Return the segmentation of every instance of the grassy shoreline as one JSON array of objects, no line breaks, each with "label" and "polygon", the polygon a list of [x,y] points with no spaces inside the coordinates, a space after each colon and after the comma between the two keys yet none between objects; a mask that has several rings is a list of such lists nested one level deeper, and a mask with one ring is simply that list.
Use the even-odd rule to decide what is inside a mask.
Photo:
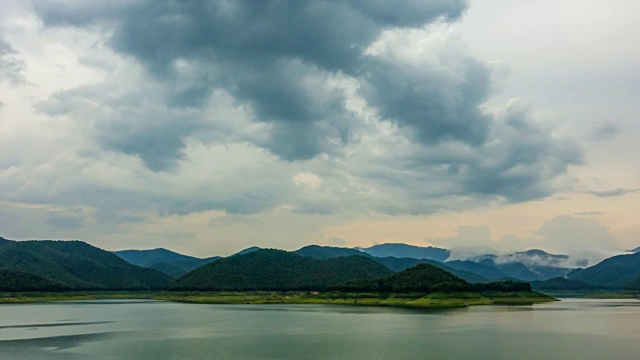
[{"label": "grassy shoreline", "polygon": [[478,305],[522,305],[553,301],[558,301],[555,298],[538,293],[530,292],[504,293],[500,292],[478,293],[379,293],[311,292],[300,291],[292,292],[260,291],[248,292],[152,292],[114,292],[105,291],[101,292],[63,292],[41,293],[35,292],[13,293],[0,293],[0,304],[7,303],[23,303],[82,300],[117,299],[143,299],[201,304],[321,304],[344,305],[412,307],[417,308],[460,307]]}]

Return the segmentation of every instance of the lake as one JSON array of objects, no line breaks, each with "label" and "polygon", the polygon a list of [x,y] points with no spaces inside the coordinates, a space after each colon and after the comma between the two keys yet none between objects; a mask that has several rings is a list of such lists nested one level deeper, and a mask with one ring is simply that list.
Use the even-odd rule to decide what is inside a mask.
[{"label": "lake", "polygon": [[147,301],[113,300],[0,305],[0,359],[137,359],[456,359],[640,359],[640,300],[608,300],[564,299],[563,301],[529,306],[480,306],[442,310],[420,310],[393,308],[320,305],[210,305]]}]

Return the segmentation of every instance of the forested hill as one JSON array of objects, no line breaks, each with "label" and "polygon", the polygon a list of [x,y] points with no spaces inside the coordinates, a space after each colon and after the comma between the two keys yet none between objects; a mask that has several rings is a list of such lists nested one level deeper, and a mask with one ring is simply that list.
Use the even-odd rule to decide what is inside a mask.
[{"label": "forested hill", "polygon": [[213,261],[220,259],[220,257],[200,258],[181,254],[162,248],[157,248],[148,250],[126,250],[114,251],[113,253],[122,258],[131,264],[143,267],[156,269],[175,278],[179,277],[201,266]]},{"label": "forested hill", "polygon": [[170,277],[156,270],[143,268],[132,265],[115,255],[109,252],[80,241],[62,241],[41,240],[37,241],[9,241],[0,246],[0,269],[17,271],[29,274],[49,280],[53,283],[74,290],[113,290],[162,289],[171,281]]},{"label": "forested hill", "polygon": [[358,279],[370,279],[384,276],[394,273],[389,269],[376,261],[360,256],[351,256],[326,259],[315,259],[280,250],[266,249],[261,249],[252,252],[233,256],[207,264],[185,275],[174,282],[170,288],[176,290],[278,290],[282,291],[293,290],[321,290],[336,284]]},{"label": "forested hill", "polygon": [[293,252],[299,255],[306,256],[318,259],[324,259],[356,255],[366,257],[374,260],[380,263],[394,271],[401,271],[422,263],[430,264],[453,274],[467,281],[477,283],[485,283],[491,281],[485,277],[469,271],[459,270],[434,260],[411,258],[398,258],[389,256],[380,258],[356,249],[314,245],[309,245]]},{"label": "forested hill", "polygon": [[635,253],[615,256],[607,259],[591,267],[584,269],[577,269],[568,274],[568,279],[573,280],[582,281],[596,286],[600,288],[620,289],[626,287],[640,276],[640,253]]},{"label": "forested hill", "polygon": [[430,264],[419,264],[410,268],[383,278],[364,280],[358,280],[338,285],[336,288],[343,291],[364,291],[387,292],[425,292],[448,291],[464,291],[468,290],[470,283],[450,273]]},{"label": "forested hill", "polygon": [[450,273],[430,264],[419,264],[413,267],[383,278],[358,280],[336,285],[333,289],[343,291],[372,292],[389,292],[400,293],[421,292],[425,293],[444,292],[484,292],[489,291],[510,292],[531,291],[531,287],[528,283],[513,281],[498,281],[484,284],[480,283],[472,284]]},{"label": "forested hill", "polygon": [[12,292],[15,291],[59,291],[70,290],[70,288],[58,282],[56,282],[40,276],[23,272],[14,270],[0,269],[0,291]]}]

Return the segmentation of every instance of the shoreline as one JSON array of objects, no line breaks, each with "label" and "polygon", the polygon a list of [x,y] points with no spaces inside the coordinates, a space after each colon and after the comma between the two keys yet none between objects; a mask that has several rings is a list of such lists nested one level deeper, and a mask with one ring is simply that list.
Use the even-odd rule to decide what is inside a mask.
[{"label": "shoreline", "polygon": [[504,293],[400,293],[355,293],[300,291],[285,292],[269,291],[216,291],[169,292],[165,291],[79,291],[77,292],[54,292],[50,293],[40,292],[0,293],[0,304],[10,304],[85,300],[132,299],[141,299],[200,304],[315,304],[365,306],[382,306],[420,308],[445,308],[484,305],[526,305],[560,300],[543,294],[532,292]]}]

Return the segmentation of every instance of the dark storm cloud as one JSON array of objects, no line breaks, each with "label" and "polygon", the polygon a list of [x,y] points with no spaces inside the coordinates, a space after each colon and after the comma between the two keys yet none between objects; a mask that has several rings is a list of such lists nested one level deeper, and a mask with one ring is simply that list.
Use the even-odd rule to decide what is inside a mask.
[{"label": "dark storm cloud", "polygon": [[528,106],[520,101],[514,101],[496,119],[492,125],[491,138],[483,147],[475,161],[466,163],[466,184],[468,189],[479,194],[500,195],[511,201],[516,202],[545,197],[554,193],[551,181],[559,175],[565,173],[570,165],[582,164],[584,155],[580,147],[568,138],[560,140],[554,137],[551,130],[536,122],[532,117]]},{"label": "dark storm cloud", "polygon": [[[255,1],[247,0],[225,1],[196,1],[120,1],[110,6],[81,1],[47,1],[36,4],[45,24],[83,26],[93,24],[114,28],[110,43],[115,50],[138,59],[159,79],[172,83],[188,81],[181,91],[174,92],[166,101],[173,106],[197,106],[214,88],[223,88],[240,101],[250,105],[259,120],[273,125],[273,138],[260,144],[286,160],[304,160],[330,150],[330,146],[344,144],[349,119],[344,107],[345,95],[338,89],[327,89],[325,96],[316,96],[317,89],[308,85],[310,75],[325,78],[337,72],[359,77],[363,67],[364,52],[383,30],[392,27],[411,27],[423,25],[437,18],[456,18],[466,9],[466,1],[422,1],[408,0],[391,3],[383,1],[366,2],[345,0],[329,1]],[[402,105],[415,106],[430,93],[415,95],[410,103],[386,105],[383,112],[400,122],[417,123],[416,115],[404,120],[403,115],[424,111],[424,106],[401,113],[390,108]],[[464,131],[467,137],[474,129],[463,129],[465,122],[457,118],[458,123],[450,126],[443,124],[446,120],[437,122],[430,138],[439,138],[442,132],[441,128]],[[181,61],[197,65],[196,75],[187,80],[175,65]],[[121,148],[125,153],[138,152],[126,143]],[[433,110],[424,122],[437,119]],[[176,145],[180,139],[162,139]],[[300,140],[300,133],[313,135]],[[367,69],[368,73],[387,69]],[[175,137],[183,138],[179,131]],[[167,155],[176,154],[172,149]]]},{"label": "dark storm cloud", "polygon": [[485,142],[489,126],[490,118],[479,109],[479,105],[488,98],[490,85],[491,72],[489,67],[471,58],[455,60],[462,62],[455,77],[451,76],[451,68],[439,70],[431,69],[421,62],[417,65],[377,58],[369,60],[364,67],[366,72],[364,85],[361,92],[366,99],[377,108],[383,118],[392,120],[402,126],[408,126],[417,140],[425,143],[458,140],[472,144],[479,145]]},{"label": "dark storm cloud", "polygon": [[24,77],[23,73],[25,68],[25,63],[20,57],[18,53],[9,42],[0,37],[0,81],[7,81],[13,84],[18,84],[24,82]]},{"label": "dark storm cloud", "polygon": [[[105,42],[127,66],[95,67],[110,70],[102,83],[61,91],[39,106],[42,113],[69,117],[104,150],[137,158],[154,173],[138,172],[111,195],[99,194],[102,204],[80,192],[60,195],[61,201],[83,203],[99,209],[98,217],[125,222],[132,213],[119,213],[117,199],[132,209],[155,209],[161,215],[194,213],[213,209],[238,214],[253,214],[286,205],[296,212],[326,214],[339,211],[377,211],[389,214],[426,214],[446,208],[469,208],[497,199],[513,202],[542,198],[553,193],[552,181],[565,173],[570,165],[582,163],[582,151],[573,141],[554,135],[553,130],[537,122],[524,102],[513,101],[497,116],[481,108],[491,94],[492,67],[470,54],[467,46],[437,21],[457,18],[465,9],[465,1],[246,1],[169,1],[123,0],[110,5],[96,5],[91,1],[41,1],[36,6],[46,26],[73,26],[108,34]],[[219,145],[252,144],[250,153],[237,152],[237,157],[263,156],[267,164],[250,163],[247,170],[218,177],[215,171],[197,175],[200,182],[179,192],[194,170],[188,147]],[[297,171],[317,171],[319,183],[310,189],[289,184]],[[216,97],[223,93],[243,116],[216,107]],[[144,186],[133,179],[142,174],[154,179]],[[363,113],[348,109],[349,102],[363,103]],[[195,166],[216,169],[217,164],[199,163]],[[232,163],[239,158],[222,158],[220,163]],[[154,180],[176,176],[158,185]],[[105,156],[93,149],[97,160]]]}]

